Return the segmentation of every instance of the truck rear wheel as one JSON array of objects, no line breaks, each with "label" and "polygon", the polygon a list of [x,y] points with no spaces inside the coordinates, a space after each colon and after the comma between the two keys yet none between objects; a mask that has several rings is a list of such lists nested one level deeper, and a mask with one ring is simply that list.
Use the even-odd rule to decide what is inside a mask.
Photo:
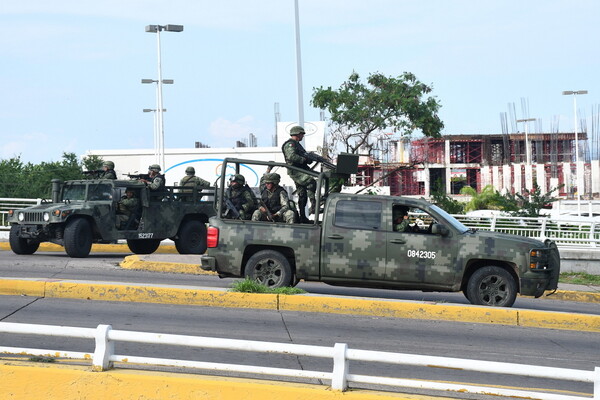
[{"label": "truck rear wheel", "polygon": [[517,287],[514,278],[509,272],[502,268],[494,266],[486,266],[475,271],[469,280],[466,293],[469,300],[472,304],[479,305],[506,307],[511,307],[514,303],[517,293]]},{"label": "truck rear wheel", "polygon": [[21,228],[17,225],[12,225],[9,235],[9,241],[11,249],[15,254],[24,255],[29,255],[35,253],[39,247],[40,242],[32,239],[20,238],[18,233]]},{"label": "truck rear wheel", "polygon": [[246,264],[245,269],[245,276],[250,279],[254,280],[259,283],[270,288],[278,288],[292,285],[293,277],[290,264],[286,257],[278,251],[270,250],[262,250],[253,255]]},{"label": "truck rear wheel", "polygon": [[183,223],[178,234],[178,239],[174,240],[176,248],[180,254],[202,254],[207,250],[206,236],[207,230],[205,224],[200,221],[195,220],[191,220]]},{"label": "truck rear wheel", "polygon": [[138,254],[150,254],[155,252],[158,248],[160,244],[161,240],[159,239],[128,239],[127,244],[129,248],[133,253]]},{"label": "truck rear wheel", "polygon": [[91,226],[88,221],[82,218],[78,218],[68,222],[64,231],[64,245],[66,253],[71,257],[76,258],[82,258],[86,257],[90,254],[93,239]]}]

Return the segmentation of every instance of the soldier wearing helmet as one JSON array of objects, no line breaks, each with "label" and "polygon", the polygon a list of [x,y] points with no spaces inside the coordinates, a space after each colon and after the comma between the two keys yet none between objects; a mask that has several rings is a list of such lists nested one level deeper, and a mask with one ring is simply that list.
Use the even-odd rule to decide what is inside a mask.
[{"label": "soldier wearing helmet", "polygon": [[224,216],[227,218],[249,220],[256,208],[257,200],[252,190],[245,182],[244,176],[240,174],[235,174],[230,177],[229,182],[229,186],[225,192],[225,204],[226,211]]},{"label": "soldier wearing helmet", "polygon": [[280,175],[276,173],[266,173],[263,177],[264,188],[261,193],[260,206],[252,215],[252,221],[267,221],[276,222],[283,221],[291,224],[295,222],[295,213],[289,208],[289,199],[287,191],[279,185],[280,179]]},{"label": "soldier wearing helmet", "polygon": [[114,170],[115,165],[114,162],[110,161],[104,161],[102,167],[102,171],[98,174],[98,178],[101,179],[117,179],[116,174]]},{"label": "soldier wearing helmet", "polygon": [[[315,199],[316,181],[311,176],[300,171],[288,169],[288,174],[296,184],[298,199],[299,213],[301,222],[306,223],[308,219],[305,214],[305,209],[310,198],[311,205],[308,214],[314,214],[316,203]],[[312,162],[301,155],[307,153],[300,143],[305,134],[305,129],[299,126],[293,126],[290,131],[290,139],[282,145],[282,150],[287,164],[306,170],[310,170],[308,165]]]},{"label": "soldier wearing helmet", "polygon": [[165,179],[164,175],[160,174],[161,168],[159,164],[153,164],[148,167],[148,171],[149,179],[141,179],[142,182],[146,183],[147,187],[151,190],[155,191],[164,189],[165,185]]},{"label": "soldier wearing helmet", "polygon": [[408,207],[404,206],[394,206],[393,211],[393,225],[394,231],[401,232],[411,231],[411,228],[409,224]]},{"label": "soldier wearing helmet", "polygon": [[210,182],[207,181],[195,175],[195,170],[193,166],[188,166],[185,171],[186,175],[180,180],[179,185],[181,187],[190,187],[188,188],[179,190],[179,193],[186,193],[189,195],[180,195],[179,198],[183,201],[191,201],[193,197],[190,193],[193,193],[193,188],[201,189],[210,187]]}]

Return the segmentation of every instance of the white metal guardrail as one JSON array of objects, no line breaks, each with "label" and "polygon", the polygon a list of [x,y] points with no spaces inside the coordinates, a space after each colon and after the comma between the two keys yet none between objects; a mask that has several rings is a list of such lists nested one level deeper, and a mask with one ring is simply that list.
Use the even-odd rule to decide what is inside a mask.
[{"label": "white metal guardrail", "polygon": [[596,248],[600,248],[600,224],[590,219],[583,218],[579,219],[575,217],[565,218],[553,218],[541,217],[537,218],[527,217],[507,217],[503,216],[483,217],[473,217],[465,215],[452,215],[467,227],[481,230],[485,230],[518,235],[541,240],[552,239],[559,247]]},{"label": "white metal guardrail", "polygon": [[[95,339],[95,348],[93,354],[58,350],[6,347],[0,347],[0,354],[13,354],[81,359],[91,359],[94,371],[103,371],[111,368],[114,362],[163,366],[173,366],[207,370],[248,373],[262,375],[321,379],[330,380],[332,389],[343,391],[347,389],[350,383],[361,383],[399,387],[462,392],[545,400],[579,400],[588,399],[600,400],[600,366],[592,371],[475,360],[351,349],[346,344],[338,343],[331,347],[190,336],[115,330],[109,325],[100,325],[96,328],[87,328],[45,325],[0,322],[0,333],[26,334]],[[593,397],[568,396],[563,393],[558,394],[473,385],[350,374],[349,369],[350,361],[371,362],[441,368],[562,380],[590,383],[594,385]],[[121,355],[114,354],[115,342],[129,342],[194,347],[327,358],[334,360],[332,372],[301,370],[256,366]]]},{"label": "white metal guardrail", "polygon": [[8,210],[13,209],[18,209],[41,204],[41,199],[15,198],[0,198],[0,230],[9,230],[7,219]]}]

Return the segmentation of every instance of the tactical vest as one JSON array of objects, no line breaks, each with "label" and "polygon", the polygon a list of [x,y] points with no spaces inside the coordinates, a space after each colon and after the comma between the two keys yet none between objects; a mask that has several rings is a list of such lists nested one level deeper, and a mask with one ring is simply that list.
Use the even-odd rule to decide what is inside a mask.
[{"label": "tactical vest", "polygon": [[264,202],[271,213],[276,213],[282,208],[282,204],[280,202],[280,194],[284,189],[279,186],[273,193],[269,199],[268,190],[263,190],[261,197],[263,202]]},{"label": "tactical vest", "polygon": [[236,194],[235,197],[232,197],[232,189],[230,186],[227,190],[227,196],[237,210],[241,210],[243,205],[245,201],[243,194],[246,190],[251,190],[246,184],[245,186],[239,189]]},{"label": "tactical vest", "polygon": [[[302,150],[300,152],[301,153],[304,153],[305,151],[303,147],[300,143],[301,142],[295,141],[296,140],[290,138],[285,142],[284,143],[281,148],[285,158],[286,163],[293,166],[305,169],[309,169],[306,164],[304,164],[293,162],[289,160],[288,159],[284,150],[285,146],[290,142],[294,142],[296,147]],[[296,153],[299,153],[297,150],[296,149]]]}]

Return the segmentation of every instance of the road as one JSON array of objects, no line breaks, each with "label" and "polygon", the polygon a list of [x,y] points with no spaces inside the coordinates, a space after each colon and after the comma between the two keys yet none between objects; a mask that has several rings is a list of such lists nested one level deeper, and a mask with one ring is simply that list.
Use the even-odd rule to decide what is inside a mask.
[{"label": "road", "polygon": [[[127,254],[120,253],[96,253],[82,259],[73,259],[60,252],[39,252],[29,256],[20,256],[8,251],[0,251],[0,277],[29,278],[47,278],[158,284],[189,285],[205,287],[228,287],[235,281],[231,279],[222,279],[209,275],[189,275],[128,270],[120,268],[119,264]],[[328,286],[322,283],[302,282],[297,286],[310,293],[347,296],[438,302],[444,303],[469,304],[462,293],[429,293],[417,291],[405,291]],[[600,308],[597,303],[580,303],[522,297],[518,297],[513,307],[537,310],[593,314],[600,315]],[[185,262],[191,262],[196,258],[187,256]],[[174,260],[181,256],[173,255]]]},{"label": "road", "polygon": [[[352,348],[475,359],[592,370],[600,359],[600,334],[544,329],[532,329],[510,326],[355,316],[245,309],[233,309],[187,306],[152,305],[148,304],[35,298],[16,296],[3,296],[0,306],[0,321],[90,327],[109,323],[116,329],[304,344],[331,346],[336,342],[347,343]],[[331,369],[331,361],[304,357],[265,355],[247,353],[126,343],[118,343],[116,351],[120,354],[261,365],[275,367],[326,370]],[[424,369],[412,367],[357,363],[351,365],[351,373],[449,381],[466,381],[530,388],[542,387],[590,393],[592,385],[488,374],[470,373],[446,369]],[[94,343],[89,340],[2,334],[0,338],[2,345],[90,352]]]}]

